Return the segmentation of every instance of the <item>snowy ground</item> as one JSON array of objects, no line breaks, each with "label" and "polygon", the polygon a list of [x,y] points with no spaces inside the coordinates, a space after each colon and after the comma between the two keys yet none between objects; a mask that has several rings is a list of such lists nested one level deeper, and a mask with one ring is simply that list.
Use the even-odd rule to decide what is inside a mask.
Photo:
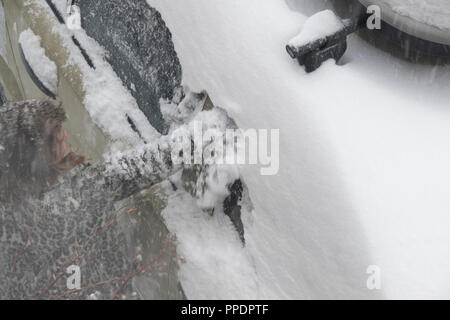
[{"label": "snowy ground", "polygon": [[[257,167],[245,167],[244,175],[255,208],[252,213],[244,212],[247,246],[241,250],[233,243],[221,246],[217,239],[233,241],[219,231],[202,238],[196,233],[195,214],[174,209],[169,215],[169,227],[187,241],[180,248],[190,262],[181,268],[182,283],[188,283],[189,298],[255,297],[260,298],[450,298],[450,271],[449,224],[450,150],[448,139],[450,132],[449,89],[450,67],[415,65],[395,58],[370,46],[355,36],[350,38],[348,51],[339,67],[330,61],[313,74],[306,74],[285,52],[285,43],[297,34],[307,16],[327,7],[327,1],[288,0],[291,7],[283,0],[147,0],[159,10],[171,31],[183,67],[184,83],[197,91],[206,89],[216,104],[227,109],[243,128],[280,128],[280,173],[272,177],[261,177]],[[368,265],[380,266],[382,274],[382,291],[369,291],[366,287]],[[227,222],[215,220],[207,226],[226,228]],[[174,218],[178,214],[192,215],[194,220]],[[201,217],[198,224],[204,226],[206,217]]]}]

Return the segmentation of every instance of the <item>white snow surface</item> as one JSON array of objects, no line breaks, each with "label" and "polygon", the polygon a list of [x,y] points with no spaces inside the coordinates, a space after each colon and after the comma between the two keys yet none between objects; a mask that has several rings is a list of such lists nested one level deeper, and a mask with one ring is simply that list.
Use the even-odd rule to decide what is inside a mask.
[{"label": "white snow surface", "polygon": [[57,92],[58,77],[57,72],[57,68],[54,62],[47,57],[43,48],[42,48],[40,43],[41,39],[39,36],[35,35],[31,29],[27,29],[22,32],[19,37],[19,42],[22,48],[25,57],[36,76],[37,76],[44,86],[52,92],[55,93]]},{"label": "white snow surface", "polygon": [[445,30],[450,30],[450,2],[446,0],[378,0],[382,3],[389,5],[393,11],[401,15],[409,17],[417,21]]},{"label": "white snow surface", "polygon": [[298,47],[303,46],[310,42],[312,42],[321,38],[324,38],[333,34],[344,28],[342,21],[332,10],[327,9],[316,14],[307,19],[303,25],[301,30],[299,34],[288,42],[289,45]]},{"label": "white snow surface", "polygon": [[[212,216],[200,210],[196,200],[178,186],[178,190],[173,193],[171,184],[165,181],[162,185],[168,195],[168,204],[162,214],[169,230],[175,232],[178,244],[177,251],[182,257],[180,265],[179,279],[183,286],[184,291],[189,299],[258,299],[259,280],[250,253],[243,246],[230,220],[219,207]],[[173,177],[174,181],[179,181],[179,177]]]},{"label": "white snow surface", "polygon": [[[181,278],[190,298],[326,298],[450,298],[450,214],[450,169],[450,152],[449,67],[416,65],[398,59],[367,44],[355,36],[350,37],[348,50],[340,66],[329,60],[316,72],[307,75],[285,52],[285,45],[298,31],[308,16],[327,8],[327,2],[297,0],[300,13],[293,11],[283,0],[147,0],[159,10],[171,31],[183,67],[184,81],[194,91],[207,90],[215,104],[227,109],[241,128],[280,128],[280,173],[275,176],[261,176],[257,167],[245,167],[243,173],[254,207],[253,212],[243,212],[246,241],[245,249],[238,248],[224,233],[225,225],[216,217],[207,225],[208,218],[173,205],[165,214],[170,229],[178,235],[182,252],[188,262],[181,266]],[[368,265],[381,267],[381,290],[367,290]],[[215,233],[210,230],[215,224],[219,230]]]},{"label": "white snow surface", "polygon": [[0,1],[0,55],[6,63],[8,63],[7,56],[7,50],[6,52],[7,44],[7,39],[6,20],[3,5]]},{"label": "white snow surface", "polygon": [[[203,146],[202,150],[205,151],[208,145],[213,147],[217,144],[222,144],[221,150],[217,149],[214,163],[203,168],[203,174],[196,182],[196,187],[197,209],[211,209],[222,210],[224,200],[229,194],[228,186],[234,183],[240,176],[239,165],[218,164],[220,159],[220,163],[226,163],[226,157],[236,157],[236,151],[233,146],[228,148],[226,137],[226,129],[229,127],[228,116],[224,110],[219,108],[214,108],[213,110],[197,112],[184,113],[190,116],[182,119],[182,124],[173,123],[168,136],[171,137],[172,142],[176,141],[174,132],[182,133],[183,135],[192,138],[186,140],[188,151],[191,147],[191,139],[195,140],[195,124],[201,124],[202,127],[203,137],[200,138]],[[214,130],[214,135],[215,143],[211,142],[211,136],[205,134],[207,130]],[[175,108],[178,110],[184,110],[187,99]],[[165,119],[167,119],[167,111],[163,111],[166,115]],[[166,104],[163,108],[169,108]],[[232,151],[227,154],[226,151]]]}]

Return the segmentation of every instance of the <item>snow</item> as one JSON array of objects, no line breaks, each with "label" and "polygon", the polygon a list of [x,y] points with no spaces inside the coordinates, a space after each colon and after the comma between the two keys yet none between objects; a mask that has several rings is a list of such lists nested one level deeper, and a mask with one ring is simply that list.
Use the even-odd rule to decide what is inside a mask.
[{"label": "snow", "polygon": [[[181,266],[182,284],[188,288],[190,298],[206,297],[202,292],[214,292],[210,297],[288,298],[449,298],[450,268],[449,227],[450,149],[448,142],[450,115],[448,111],[450,67],[411,64],[376,49],[355,36],[349,37],[349,49],[339,67],[329,60],[316,72],[307,75],[286,53],[285,46],[306,20],[307,15],[327,8],[327,1],[315,1],[313,9],[307,1],[297,0],[296,13],[282,0],[147,0],[159,10],[171,31],[183,67],[184,83],[196,91],[207,90],[215,104],[227,109],[241,128],[280,128],[280,173],[275,176],[261,176],[258,169],[250,166],[242,168],[254,207],[254,211],[245,213],[246,247],[238,250],[233,242],[224,245],[220,241],[229,241],[221,230],[225,225],[210,221],[204,215],[195,221],[194,212],[186,213],[172,204],[172,212],[165,213],[171,229],[176,231],[187,262]],[[368,291],[366,270],[371,264],[381,267],[382,290]],[[220,261],[210,244],[229,246]],[[251,273],[244,258],[236,260],[232,257],[245,254],[255,270]],[[228,282],[216,278],[227,274]],[[196,221],[202,227],[198,233]],[[236,265],[242,264],[242,272]]]},{"label": "snow", "polygon": [[[206,210],[211,209],[222,210],[222,203],[229,194],[228,186],[234,183],[240,176],[240,169],[238,165],[234,163],[230,164],[226,161],[227,157],[236,158],[236,152],[233,141],[226,140],[226,133],[227,129],[234,129],[229,120],[228,114],[224,110],[217,108],[202,111],[202,103],[191,98],[191,93],[188,92],[186,98],[178,105],[166,103],[162,105],[162,112],[167,122],[171,124],[168,136],[172,142],[172,151],[183,150],[191,150],[191,140],[196,141],[196,150],[200,150],[203,157],[198,163],[194,160],[194,164],[198,164],[206,163],[205,159],[209,158],[213,160],[211,164],[204,166],[202,173],[193,186],[196,191],[197,205],[197,209]],[[205,151],[208,147],[214,148],[216,155],[211,158]],[[184,140],[184,146],[177,141],[180,135],[189,138]],[[212,143],[211,138],[217,139]],[[233,142],[233,147],[228,144]],[[213,135],[208,135],[210,131]],[[172,158],[173,162],[177,161]]]},{"label": "snow", "polygon": [[312,16],[306,20],[299,34],[288,42],[289,45],[296,47],[300,47],[319,39],[324,38],[333,34],[343,29],[344,25],[339,17],[337,17],[333,11],[329,10],[324,10]]},{"label": "snow", "polygon": [[69,2],[65,0],[52,0],[52,1],[56,8],[62,16],[65,20],[66,19],[68,15],[67,10],[68,12],[68,6]]},{"label": "snow", "polygon": [[[231,221],[223,212],[223,201],[229,195],[228,186],[240,177],[239,166],[214,164],[204,167],[196,182],[191,180],[195,191],[193,195],[185,190],[181,171],[159,185],[165,192],[167,205],[161,214],[169,231],[177,237],[177,252],[181,266],[179,277],[186,295],[191,299],[236,299],[257,298],[258,280],[251,256],[245,249]],[[168,135],[161,138],[160,143],[172,143],[176,133],[181,132],[187,137],[188,149],[191,150],[191,141],[195,136],[196,125],[201,124],[203,130],[215,129],[221,136],[225,135],[226,129],[231,126],[226,112],[218,107],[208,111],[202,111],[202,100],[195,99],[187,89],[185,99],[178,105],[167,102],[162,103],[162,111],[166,121],[171,125]],[[109,164],[107,170],[124,170],[123,163],[119,166],[116,160],[121,158],[123,153],[116,152],[108,156]],[[134,148],[131,152],[135,154],[134,159],[142,159],[147,146],[140,145]],[[250,207],[242,202],[243,215],[247,220],[251,219]],[[200,141],[205,145],[209,142],[205,134]],[[207,209],[214,209],[214,214],[208,214]],[[179,150],[174,148],[172,144],[172,150]]]},{"label": "snow", "polygon": [[445,30],[450,30],[450,2],[446,0],[429,0],[425,1],[421,0],[378,0],[382,3],[389,5],[393,11],[401,15],[409,17],[417,21]]},{"label": "snow", "polygon": [[[189,299],[254,299],[258,297],[258,278],[254,268],[252,258],[242,245],[231,221],[223,212],[217,211],[211,216],[198,209],[197,202],[178,185],[178,191],[173,192],[171,183],[164,183],[163,186],[169,196],[167,205],[162,214],[169,230],[177,235],[177,251],[182,257],[180,267],[179,279],[183,286],[185,293]],[[174,181],[179,181],[180,177],[174,177]]]},{"label": "snow", "polygon": [[19,37],[19,42],[22,48],[25,58],[28,62],[36,76],[37,76],[44,86],[52,92],[55,93],[57,92],[58,79],[57,72],[57,68],[54,62],[52,61],[46,56],[45,51],[40,44],[41,38],[33,33],[32,29],[27,29],[22,32]]},{"label": "snow", "polygon": [[7,57],[7,50],[6,52],[7,44],[7,39],[6,20],[3,5],[0,1],[0,55],[6,63],[8,62]]},{"label": "snow", "polygon": [[[450,95],[446,85],[450,80],[450,67],[410,64],[377,50],[353,35],[349,40],[349,49],[340,66],[328,61],[314,74],[307,74],[285,53],[285,45],[303,25],[332,30],[330,12],[324,26],[306,19],[309,15],[327,8],[327,1],[295,1],[297,12],[280,0],[147,0],[160,11],[170,29],[183,66],[184,82],[194,91],[207,90],[213,101],[231,114],[241,128],[280,129],[280,173],[275,176],[261,176],[258,167],[246,166],[241,168],[211,166],[208,178],[216,175],[219,179],[198,182],[208,184],[211,192],[194,198],[181,190],[179,175],[171,179],[179,188],[171,192],[171,183],[162,183],[168,195],[168,205],[162,214],[170,231],[178,236],[178,253],[183,256],[180,272],[180,280],[189,299],[264,298],[449,298],[450,269],[449,226],[450,149],[447,142],[450,132],[448,106]],[[159,137],[105,59],[103,50],[82,31],[71,31],[63,26],[56,26],[53,31],[60,35],[71,54],[69,64],[76,62],[83,74],[86,107],[95,122],[115,140],[127,142],[139,150],[142,142],[128,124],[126,116],[130,116],[145,139],[151,142]],[[243,205],[242,217],[245,229],[246,247],[242,246],[231,222],[220,210],[226,184],[242,174],[248,186],[253,206],[247,200]],[[189,132],[194,119],[205,118],[206,125],[225,129],[221,111],[191,113],[168,104],[165,115],[175,121],[171,132],[181,126]],[[380,266],[382,274],[382,291],[370,291],[366,288],[367,268],[371,265]],[[70,38],[74,33],[89,53],[97,69],[90,69]],[[216,212],[212,217],[200,209],[216,206]],[[54,17],[43,0],[35,0],[40,4]],[[303,34],[317,35],[317,30]]]},{"label": "snow", "polygon": [[[91,38],[87,36],[84,30],[70,30],[65,26],[59,24],[53,14],[44,0],[37,0],[32,2],[37,4],[46,10],[48,17],[56,21],[53,31],[61,37],[63,44],[68,50],[70,56],[68,64],[75,64],[79,67],[82,74],[83,82],[83,88],[85,92],[84,104],[92,119],[113,141],[117,146],[124,147],[142,144],[143,142],[139,136],[131,127],[128,122],[127,116],[131,118],[135,124],[143,139],[148,142],[157,139],[160,135],[150,124],[145,116],[139,108],[135,100],[114,71],[104,58],[105,54],[104,50]],[[80,51],[74,44],[71,38],[74,34],[82,46],[87,51],[96,69],[91,69],[84,59]],[[65,0],[54,1],[56,5],[61,6]]]}]

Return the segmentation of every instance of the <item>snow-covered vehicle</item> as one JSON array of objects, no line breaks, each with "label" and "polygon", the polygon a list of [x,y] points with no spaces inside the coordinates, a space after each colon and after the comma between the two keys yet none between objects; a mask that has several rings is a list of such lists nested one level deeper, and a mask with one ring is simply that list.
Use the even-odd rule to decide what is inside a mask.
[{"label": "snow-covered vehicle", "polygon": [[[206,90],[213,101],[228,111],[242,128],[280,129],[280,171],[274,176],[262,176],[256,166],[243,166],[242,178],[249,187],[246,194],[238,182],[233,197],[251,201],[238,201],[243,210],[231,209],[230,215],[239,216],[240,228],[245,228],[245,242],[227,217],[200,210],[195,198],[180,188],[167,196],[164,191],[179,187],[168,180],[164,189],[156,187],[130,200],[144,213],[125,222],[138,226],[130,238],[133,246],[142,245],[144,262],[159,254],[163,238],[173,232],[177,237],[177,263],[170,257],[163,261],[170,269],[134,279],[141,298],[183,298],[183,290],[192,299],[312,299],[449,298],[449,256],[450,160],[449,135],[450,69],[447,65],[414,63],[379,49],[370,35],[387,36],[409,56],[423,42],[426,54],[448,56],[445,23],[428,27],[430,14],[418,17],[417,12],[400,10],[402,4],[425,5],[448,7],[444,1],[371,1],[382,7],[383,31],[361,31],[361,36],[346,36],[362,25],[367,1],[291,0],[122,0],[76,0],[70,2],[79,6],[84,30],[69,30],[64,26],[67,0],[2,0],[5,24],[0,21],[0,60],[1,99],[19,100],[54,95],[64,102],[69,118],[66,130],[82,154],[98,159],[113,145],[121,151],[142,140],[149,141],[167,128],[161,121],[159,98],[177,99],[175,87],[180,83],[179,65],[183,67],[183,82],[196,92]],[[319,54],[307,57],[314,68],[329,58],[342,59],[338,65],[329,60],[314,74],[306,74],[291,60],[286,58],[285,43],[298,32],[299,25],[326,25],[323,39],[307,49]],[[139,11],[147,3],[157,11],[144,7],[148,15],[167,25],[142,26]],[[167,61],[147,59],[153,49],[168,56]],[[194,189],[195,171],[185,173],[187,187]],[[42,71],[35,62],[37,56],[50,67]],[[146,46],[154,35],[157,48]],[[203,96],[198,105],[213,104]],[[57,77],[50,73],[52,62],[56,67]],[[128,20],[125,3],[132,4]],[[172,117],[181,116],[176,111],[169,105]],[[140,34],[142,29],[152,34]]]}]

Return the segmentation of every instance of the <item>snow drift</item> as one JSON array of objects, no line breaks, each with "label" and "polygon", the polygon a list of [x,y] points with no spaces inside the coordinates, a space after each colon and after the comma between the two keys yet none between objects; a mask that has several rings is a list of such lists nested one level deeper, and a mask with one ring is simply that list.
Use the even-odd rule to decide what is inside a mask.
[{"label": "snow drift", "polygon": [[[284,1],[276,0],[148,0],[149,4],[159,10],[172,33],[176,49],[183,67],[184,83],[197,91],[206,89],[216,104],[227,109],[242,128],[280,128],[280,173],[272,177],[261,177],[257,168],[245,167],[244,174],[254,206],[254,211],[244,216],[248,252],[255,270],[255,276],[246,281],[238,274],[227,281],[238,285],[212,287],[207,281],[195,282],[197,271],[182,269],[184,280],[191,279],[190,298],[203,297],[204,290],[213,290],[217,297],[241,296],[271,298],[449,298],[450,268],[449,227],[450,149],[448,142],[450,114],[448,109],[450,72],[449,67],[416,65],[399,60],[370,46],[353,35],[349,40],[349,49],[339,67],[332,61],[325,63],[320,70],[308,75],[285,54],[285,45],[300,29],[307,16],[327,8],[327,1],[287,1],[300,12],[293,11]],[[382,278],[382,290],[368,290],[366,269],[372,265],[380,266]],[[207,245],[197,241],[199,256],[191,255],[190,259],[204,262],[210,251],[201,251]],[[212,263],[209,267],[218,271],[205,273],[213,278],[223,269]]]}]

